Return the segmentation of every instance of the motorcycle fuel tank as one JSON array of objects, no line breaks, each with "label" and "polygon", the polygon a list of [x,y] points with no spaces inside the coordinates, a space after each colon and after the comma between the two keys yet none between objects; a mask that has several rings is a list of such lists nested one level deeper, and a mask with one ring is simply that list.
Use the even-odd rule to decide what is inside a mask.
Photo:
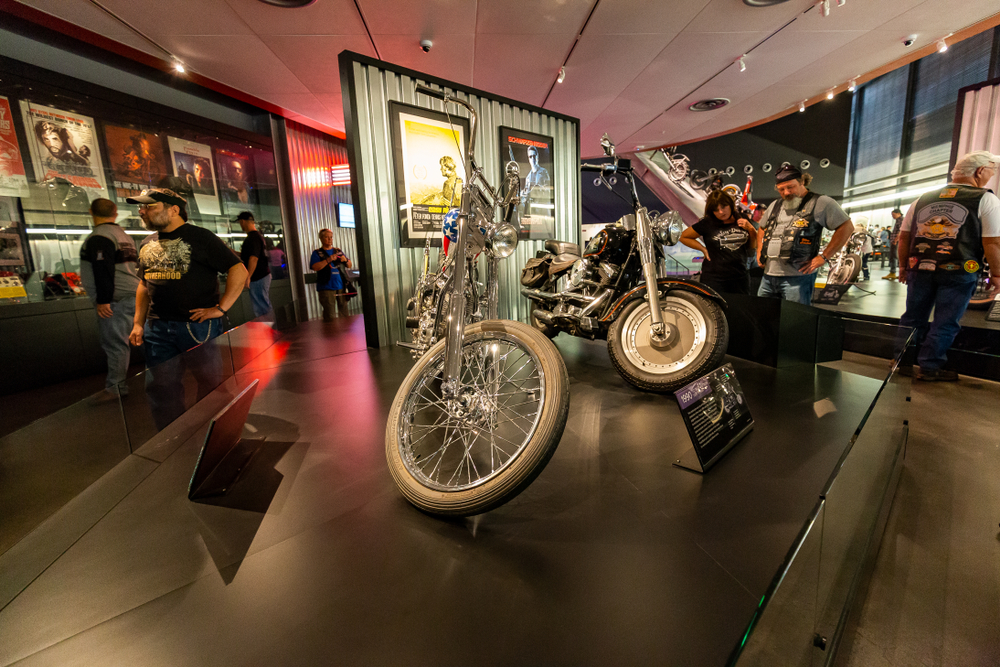
[{"label": "motorcycle fuel tank", "polygon": [[623,263],[629,254],[634,233],[613,225],[609,225],[595,235],[588,243],[584,251],[583,257],[601,262],[608,262],[612,264],[619,265]]}]

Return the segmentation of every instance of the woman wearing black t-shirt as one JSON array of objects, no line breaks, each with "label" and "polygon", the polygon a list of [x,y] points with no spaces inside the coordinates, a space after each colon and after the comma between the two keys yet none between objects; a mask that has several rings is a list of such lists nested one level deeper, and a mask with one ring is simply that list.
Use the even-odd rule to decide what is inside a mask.
[{"label": "woman wearing black t-shirt", "polygon": [[706,202],[705,217],[682,233],[680,243],[704,253],[704,257],[700,281],[722,293],[750,294],[750,284],[746,258],[756,249],[756,230],[751,223],[737,213],[733,198],[724,191],[714,191],[709,194]]}]

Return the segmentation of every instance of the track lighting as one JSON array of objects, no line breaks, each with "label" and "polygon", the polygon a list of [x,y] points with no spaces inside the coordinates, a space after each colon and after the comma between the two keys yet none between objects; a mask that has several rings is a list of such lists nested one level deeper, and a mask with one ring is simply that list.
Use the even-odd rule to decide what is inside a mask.
[{"label": "track lighting", "polygon": [[857,87],[857,83],[856,79],[851,79],[849,83],[848,90],[848,92],[852,92],[851,93],[855,92],[855,91]]},{"label": "track lighting", "polygon": [[837,5],[838,7],[842,7],[845,6],[846,2],[846,0],[838,0]]},{"label": "track lighting", "polygon": [[821,8],[822,14],[824,17],[828,17],[830,13],[830,0],[823,0],[819,3]]},{"label": "track lighting", "polygon": [[746,54],[742,54],[737,60],[738,65],[739,63],[739,70],[740,72],[744,72],[746,70],[746,66],[745,61]]},{"label": "track lighting", "polygon": [[834,97],[835,93],[834,89],[830,89],[827,93],[826,98],[831,101]]},{"label": "track lighting", "polygon": [[948,50],[948,46],[945,40],[946,39],[942,39],[937,41],[937,49],[939,53],[943,53]]},{"label": "track lighting", "polygon": [[565,72],[565,67],[561,67],[557,78],[557,83],[561,83],[564,81],[566,73]]},{"label": "track lighting", "polygon": [[806,109],[804,100],[799,104],[799,112],[805,112]]},{"label": "track lighting", "polygon": [[183,74],[187,71],[183,64],[179,61],[175,61],[173,66],[175,71],[180,74]]}]

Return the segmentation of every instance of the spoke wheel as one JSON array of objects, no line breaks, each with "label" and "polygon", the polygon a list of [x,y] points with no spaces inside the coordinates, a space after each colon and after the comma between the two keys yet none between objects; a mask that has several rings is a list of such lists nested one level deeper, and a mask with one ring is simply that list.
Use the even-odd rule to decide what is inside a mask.
[{"label": "spoke wheel", "polygon": [[728,344],[728,325],[719,304],[690,293],[677,290],[660,299],[661,312],[669,335],[668,344],[664,347],[657,347],[652,344],[651,312],[646,299],[636,300],[626,307],[610,329],[608,339],[609,353],[613,364],[625,380],[641,389],[660,392],[669,392],[681,387],[717,366],[724,355]]},{"label": "spoke wheel", "polygon": [[482,513],[503,504],[526,488],[552,456],[564,429],[569,401],[569,383],[565,365],[557,349],[539,332],[519,322],[490,320],[467,326],[463,341],[460,389],[452,398],[442,392],[445,341],[441,341],[419,360],[402,384],[392,405],[386,436],[386,452],[391,473],[404,496],[417,507],[435,514],[461,516]]}]

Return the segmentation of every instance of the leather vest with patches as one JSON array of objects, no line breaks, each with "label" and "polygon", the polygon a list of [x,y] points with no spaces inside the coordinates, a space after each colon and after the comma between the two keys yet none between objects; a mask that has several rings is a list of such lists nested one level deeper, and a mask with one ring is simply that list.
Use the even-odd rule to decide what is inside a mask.
[{"label": "leather vest with patches", "polygon": [[983,262],[982,225],[978,213],[981,200],[988,190],[966,185],[950,184],[942,189],[924,194],[915,202],[911,229],[909,269],[923,271],[941,271],[955,273],[977,273]]},{"label": "leather vest with patches", "polygon": [[785,227],[782,235],[780,253],[776,258],[768,253],[769,244],[777,224],[777,218],[783,202],[780,198],[773,203],[764,228],[763,248],[766,259],[782,259],[798,269],[819,254],[823,226],[814,219],[814,211],[819,195],[810,191],[803,198],[801,203],[792,216],[792,220]]}]

